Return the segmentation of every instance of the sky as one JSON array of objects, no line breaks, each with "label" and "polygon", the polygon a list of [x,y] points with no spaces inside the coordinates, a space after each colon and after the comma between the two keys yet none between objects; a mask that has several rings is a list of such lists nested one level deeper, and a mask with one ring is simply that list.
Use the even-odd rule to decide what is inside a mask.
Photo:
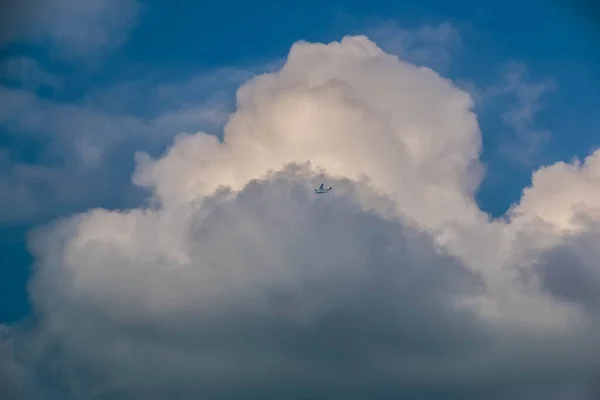
[{"label": "sky", "polygon": [[[599,151],[600,53],[596,24],[597,9],[589,2],[527,0],[498,2],[425,0],[415,3],[375,1],[235,2],[205,3],[183,0],[174,5],[154,0],[27,1],[2,3],[0,22],[0,365],[0,395],[17,400],[195,398],[304,398],[511,399],[532,398],[593,400],[600,390],[600,312],[600,246],[600,155]],[[314,196],[312,188],[324,181],[334,189],[326,195]]]}]

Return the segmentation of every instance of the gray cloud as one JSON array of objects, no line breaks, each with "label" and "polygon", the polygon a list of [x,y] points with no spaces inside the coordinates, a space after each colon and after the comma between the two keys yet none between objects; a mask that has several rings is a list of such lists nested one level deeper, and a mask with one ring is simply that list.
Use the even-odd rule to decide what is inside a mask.
[{"label": "gray cloud", "polygon": [[37,43],[48,44],[62,56],[71,59],[91,58],[102,57],[124,44],[130,30],[136,22],[140,7],[136,0],[94,0],[80,1],[58,0],[26,0],[4,7],[10,11],[6,15],[8,22],[0,32],[0,39],[2,43],[18,40],[32,41]]},{"label": "gray cloud", "polygon": [[[97,290],[113,289],[98,286],[86,295],[77,288],[77,277],[46,264],[34,282],[37,304],[51,313],[46,316],[68,328],[68,332],[58,333],[56,346],[64,349],[49,360],[65,385],[78,384],[67,377],[74,372],[70,357],[101,357],[104,361],[89,365],[100,376],[107,376],[107,381],[97,383],[105,390],[123,377],[151,375],[161,390],[177,390],[180,380],[222,373],[227,385],[238,381],[261,386],[261,376],[270,376],[268,385],[289,385],[298,379],[337,380],[360,375],[377,366],[377,358],[385,359],[400,354],[408,361],[444,358],[458,352],[475,351],[478,340],[477,326],[466,312],[452,310],[450,297],[473,289],[477,281],[457,259],[434,253],[431,238],[402,221],[386,221],[376,214],[363,211],[352,197],[352,185],[347,182],[334,182],[339,194],[327,199],[314,199],[304,183],[306,172],[298,174],[287,172],[270,181],[252,183],[234,199],[210,205],[192,217],[188,238],[191,248],[191,264],[170,270],[156,269],[139,283],[129,281],[129,288],[111,285],[115,291],[132,294],[131,301],[114,297],[115,303]],[[404,370],[405,379],[426,380],[428,373]],[[126,396],[142,396],[134,380]],[[449,317],[444,335],[439,335],[439,320]],[[132,352],[129,361],[122,359],[123,344]],[[112,281],[119,278],[108,268],[104,277]],[[46,250],[38,248],[38,260],[47,259]],[[130,341],[139,334],[144,338],[137,344]],[[100,342],[104,356],[93,350]],[[71,320],[84,315],[87,323]],[[60,304],[71,304],[66,308],[56,308]]]},{"label": "gray cloud", "polygon": [[[415,398],[454,396],[474,399],[491,389],[507,395],[528,385],[535,386],[542,376],[568,372],[568,368],[554,372],[541,364],[552,356],[546,347],[534,349],[521,337],[504,343],[470,311],[453,306],[452,297],[481,290],[481,282],[455,257],[438,253],[430,235],[403,219],[384,219],[376,213],[364,211],[356,199],[356,190],[365,190],[348,181],[332,181],[337,193],[328,198],[314,198],[305,181],[316,182],[327,177],[311,176],[310,171],[293,167],[267,180],[253,182],[232,199],[225,193],[214,198],[191,217],[187,238],[192,249],[190,263],[163,269],[159,260],[147,260],[147,274],[132,276],[136,268],[117,247],[93,250],[86,275],[53,265],[54,254],[69,258],[69,245],[59,237],[40,236],[35,255],[44,263],[33,284],[35,302],[46,317],[35,342],[24,342],[21,355],[29,365],[37,365],[30,378],[39,385],[40,399],[65,398],[137,399],[166,397],[191,398],[201,395],[217,399],[283,396],[293,398],[361,398],[369,394],[390,398],[403,394]],[[65,226],[53,232],[67,234],[76,226]]]},{"label": "gray cloud", "polygon": [[600,307],[600,268],[598,268],[598,253],[597,244],[600,237],[597,227],[592,227],[583,233],[572,234],[564,239],[562,243],[554,247],[541,257],[538,266],[540,277],[544,288],[555,296],[577,304],[588,311],[592,316],[597,317]]},{"label": "gray cloud", "polygon": [[22,0],[4,0],[0,5],[2,11],[0,14],[0,44],[3,44],[15,39],[20,33],[26,16],[30,8],[30,2]]}]

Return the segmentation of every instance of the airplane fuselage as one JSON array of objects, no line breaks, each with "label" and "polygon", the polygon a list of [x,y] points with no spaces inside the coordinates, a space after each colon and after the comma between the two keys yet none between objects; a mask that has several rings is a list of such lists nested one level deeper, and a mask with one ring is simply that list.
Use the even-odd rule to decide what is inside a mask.
[{"label": "airplane fuselage", "polygon": [[333,188],[331,187],[319,187],[314,189],[315,194],[322,194],[327,193]]}]

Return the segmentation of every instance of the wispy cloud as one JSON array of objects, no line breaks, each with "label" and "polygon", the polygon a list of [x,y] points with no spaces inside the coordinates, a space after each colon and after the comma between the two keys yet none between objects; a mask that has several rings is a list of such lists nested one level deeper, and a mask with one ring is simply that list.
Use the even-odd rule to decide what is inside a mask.
[{"label": "wispy cloud", "polygon": [[72,59],[98,58],[107,54],[124,44],[130,31],[135,24],[141,8],[137,0],[91,0],[81,1],[59,0],[25,0],[10,7],[13,18],[2,39],[4,43],[17,40],[26,41],[49,45],[58,55]]},{"label": "wispy cloud", "polygon": [[367,30],[367,34],[380,45],[383,50],[416,64],[422,64],[443,72],[447,69],[452,60],[462,48],[462,40],[460,30],[450,22],[443,22],[436,25],[428,24],[412,28],[401,27],[397,21],[387,21],[379,24],[375,27]]},{"label": "wispy cloud", "polygon": [[544,147],[552,138],[551,132],[546,129],[539,128],[537,118],[539,113],[543,108],[543,98],[549,93],[557,89],[556,83],[550,78],[544,78],[533,80],[529,75],[528,69],[523,63],[512,62],[505,64],[501,81],[490,86],[475,89],[480,106],[487,107],[494,103],[493,109],[500,109],[502,121],[508,129],[507,133],[499,136],[497,150],[500,154],[517,163],[529,167],[536,163]]},{"label": "wispy cloud", "polygon": [[[133,170],[133,154],[142,149],[159,155],[177,133],[204,131],[219,135],[234,106],[234,88],[253,74],[252,68],[261,68],[253,65],[249,70],[232,68],[219,69],[177,80],[156,83],[144,81],[128,82],[90,93],[84,102],[58,103],[34,94],[21,74],[16,76],[21,84],[19,90],[0,86],[0,101],[7,106],[0,109],[0,126],[4,129],[5,139],[0,177],[0,184],[3,194],[3,206],[0,212],[0,221],[17,222],[74,208],[94,204],[95,200],[121,193],[124,201],[136,190],[128,179]],[[35,156],[32,161],[31,147],[35,148]],[[150,94],[140,99],[141,92]],[[100,194],[107,189],[110,193]]]},{"label": "wispy cloud", "polygon": [[14,56],[0,62],[0,79],[10,84],[16,84],[21,87],[25,88],[29,90],[34,90],[44,86],[57,89],[61,88],[64,82],[63,77],[58,74],[49,71],[33,58],[22,56]]},{"label": "wispy cloud", "polygon": [[[537,118],[543,107],[544,97],[557,88],[554,80],[548,77],[533,77],[525,64],[517,62],[506,62],[500,72],[501,78],[491,84],[483,84],[470,81],[459,80],[459,85],[470,93],[480,109],[488,109],[500,116],[505,132],[497,136],[496,150],[499,154],[517,165],[530,167],[536,163],[544,147],[551,139],[551,132],[547,129],[539,128]],[[454,61],[460,60],[460,52],[464,45],[463,40],[464,26],[459,27],[449,22],[443,22],[437,25],[428,24],[413,28],[406,28],[393,21],[386,21],[369,30],[371,37],[379,43],[384,50],[412,63],[428,66],[441,73],[447,72]]]}]

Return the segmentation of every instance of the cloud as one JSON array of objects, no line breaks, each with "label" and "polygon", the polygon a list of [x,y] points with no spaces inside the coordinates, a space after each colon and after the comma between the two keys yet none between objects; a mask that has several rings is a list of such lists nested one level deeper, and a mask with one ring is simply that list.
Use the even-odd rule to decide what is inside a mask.
[{"label": "cloud", "polygon": [[71,181],[64,180],[65,175],[61,169],[28,164],[23,162],[15,162],[4,150],[0,155],[0,165],[3,171],[0,175],[0,189],[3,195],[0,201],[0,220],[6,224],[13,222],[26,220],[34,216],[44,215],[49,208],[57,207],[57,203],[64,202],[69,203],[77,198],[81,193]]},{"label": "cloud", "polygon": [[[63,339],[84,340],[82,349],[69,348],[66,352],[92,351],[75,357],[100,357],[89,345],[101,341],[106,364],[89,364],[92,382],[88,390],[107,390],[106,395],[138,398],[149,390],[162,394],[197,375],[225,374],[227,385],[261,389],[261,376],[267,375],[277,386],[291,379],[341,379],[346,374],[362,373],[377,357],[387,358],[392,350],[410,358],[442,356],[473,344],[472,334],[462,334],[462,326],[473,324],[467,316],[448,308],[453,295],[467,290],[476,283],[459,261],[435,252],[430,238],[402,221],[389,221],[361,209],[352,196],[353,184],[344,181],[334,182],[340,193],[335,201],[311,199],[312,192],[304,190],[308,172],[302,169],[283,172],[268,181],[254,182],[228,202],[214,197],[202,212],[178,223],[169,211],[119,213],[96,212],[83,217],[82,223],[93,229],[92,235],[67,245],[62,256],[69,260],[66,269],[44,266],[33,291],[42,297],[40,305],[53,309],[47,316],[59,325],[73,325],[70,315],[87,314],[87,322],[68,329]],[[119,240],[105,242],[120,226],[121,217],[129,220],[134,231],[122,232],[141,244]],[[121,346],[127,346],[139,330],[150,334],[140,346],[130,347],[132,364],[122,359]],[[100,252],[97,259],[90,259],[89,244],[101,240],[117,258],[109,261]],[[63,354],[52,360],[40,360],[56,365],[55,374],[69,374],[70,354]],[[447,336],[438,336],[436,320],[449,312],[457,319],[446,327]],[[138,237],[155,223],[171,225],[159,236]],[[210,381],[179,388],[187,396],[209,389]],[[423,315],[407,328],[402,319],[410,318],[415,309]],[[427,380],[426,369],[415,376],[407,370],[405,379]],[[151,378],[159,383],[147,389],[134,381]],[[57,293],[51,282],[73,282]],[[145,278],[130,280],[138,268],[146,269]],[[48,243],[35,244],[42,259]],[[64,239],[70,241],[73,225],[67,224]],[[157,366],[147,373],[138,368],[149,363]],[[94,383],[94,375],[115,374]],[[405,268],[397,269],[398,256],[405,259]],[[119,376],[133,376],[133,381],[121,382]],[[269,207],[280,200],[286,207]],[[166,370],[153,363],[160,358]],[[216,398],[226,387],[216,387]],[[98,328],[104,333],[99,336],[91,333]],[[67,301],[67,309],[55,306]],[[103,232],[96,230],[97,223],[103,225]],[[106,267],[98,270],[98,261]],[[148,245],[156,250],[148,253]]]},{"label": "cloud", "polygon": [[556,296],[577,304],[590,310],[593,316],[597,316],[600,305],[600,275],[595,262],[598,256],[598,250],[596,245],[598,237],[597,229],[582,236],[570,237],[547,254],[540,265],[542,269],[541,275],[544,288]]},{"label": "cloud", "polygon": [[536,118],[542,109],[542,98],[556,89],[556,83],[549,78],[533,83],[529,78],[526,66],[520,63],[511,62],[506,65],[503,82],[484,89],[479,93],[480,101],[487,102],[491,100],[498,101],[510,99],[505,111],[501,114],[503,123],[511,129],[511,134],[500,136],[504,138],[498,143],[498,151],[504,156],[522,165],[530,166],[538,160],[540,151],[552,138],[550,131],[536,126]]},{"label": "cloud", "polygon": [[[131,82],[90,94],[85,103],[58,103],[41,97],[23,88],[0,87],[0,103],[8,105],[0,111],[0,123],[5,133],[0,153],[0,189],[3,193],[0,221],[7,223],[17,223],[85,207],[108,203],[119,205],[130,204],[132,197],[139,198],[139,188],[132,187],[130,180],[134,152],[141,149],[155,153],[160,152],[172,139],[175,134],[203,129],[218,133],[227,119],[232,106],[226,94],[229,79],[234,82],[244,75],[243,70],[227,69],[191,77],[186,80],[155,85],[145,82]],[[146,96],[144,101],[134,101],[132,93],[155,92],[156,96]],[[220,78],[220,84],[212,81]]]},{"label": "cloud", "polygon": [[531,187],[526,188],[520,201],[511,211],[513,215],[523,218],[540,220],[558,230],[569,232],[577,232],[588,227],[588,220],[596,221],[599,216],[597,212],[600,208],[598,197],[600,186],[600,151],[596,150],[582,162],[576,158],[571,163],[559,162],[539,169],[533,174]]},{"label": "cloud", "polygon": [[11,7],[13,17],[10,22],[10,28],[6,28],[1,38],[4,42],[18,40],[26,40],[50,45],[62,56],[69,58],[76,58],[101,57],[113,51],[125,43],[128,33],[135,23],[141,7],[136,0],[91,0],[85,1],[51,0],[47,1],[33,0],[27,0]]},{"label": "cloud", "polygon": [[0,45],[15,39],[18,35],[22,26],[23,21],[25,20],[25,16],[29,8],[27,2],[20,0],[10,0],[2,2],[2,12],[0,15]]},{"label": "cloud", "polygon": [[444,22],[437,25],[426,24],[413,29],[402,27],[395,21],[387,21],[368,31],[370,37],[386,52],[397,55],[403,59],[416,64],[429,66],[437,71],[444,71],[449,67],[452,57],[462,46],[461,32],[450,22]]},{"label": "cloud", "polygon": [[12,345],[11,336],[10,337],[11,332],[10,327],[0,324],[0,398],[7,399],[18,399],[22,398],[24,394],[18,384],[23,378],[22,372],[19,365],[13,361]]},{"label": "cloud", "polygon": [[[153,192],[146,207],[123,210],[93,209],[52,223],[32,235],[30,243],[37,265],[30,289],[36,317],[33,326],[11,329],[13,360],[24,369],[23,385],[33,398],[195,398],[200,395],[210,398],[410,398],[513,399],[569,391],[591,400],[590,381],[600,366],[599,328],[590,309],[597,287],[590,284],[581,291],[580,271],[559,270],[570,278],[558,281],[547,256],[565,245],[591,256],[578,255],[587,269],[593,269],[593,242],[573,248],[562,230],[547,218],[536,218],[537,204],[564,189],[567,179],[554,171],[556,187],[545,187],[538,178],[507,217],[493,221],[477,207],[473,197],[482,176],[481,139],[471,96],[427,67],[418,67],[386,53],[362,35],[327,44],[299,42],[293,45],[281,70],[254,77],[237,91],[237,109],[227,122],[222,139],[203,131],[178,135],[170,149],[158,158],[139,152],[133,181]],[[313,196],[312,187],[323,181],[335,188],[326,196]],[[586,210],[582,229],[589,233],[597,214]],[[567,201],[549,205],[542,217],[569,207]]]},{"label": "cloud", "polygon": [[[238,89],[238,110],[223,129],[228,146],[220,145],[213,136],[201,135],[180,136],[171,151],[173,155],[150,165],[145,155],[140,155],[140,166],[134,178],[138,184],[155,189],[161,201],[177,203],[210,193],[220,184],[239,189],[252,177],[258,177],[286,162],[310,160],[326,169],[330,174],[357,178],[366,174],[375,186],[403,202],[406,211],[427,225],[438,226],[446,217],[445,213],[435,211],[441,202],[456,211],[456,218],[473,219],[478,213],[475,204],[464,197],[475,189],[481,177],[477,157],[481,143],[475,115],[470,110],[472,102],[468,95],[454,88],[450,81],[441,78],[430,69],[399,62],[397,58],[386,54],[369,42],[359,39],[342,44],[321,45],[295,44],[286,63],[279,73],[260,76]],[[414,202],[414,198],[428,190],[423,181],[444,190],[444,198],[428,197],[426,203]],[[437,120],[430,119],[430,114],[440,114],[446,125],[445,136],[437,134]],[[373,64],[357,60],[360,56],[377,59]],[[340,57],[329,57],[329,51],[340,51]],[[227,165],[230,172],[223,174],[218,171]],[[203,171],[198,180],[192,179],[198,170]],[[415,93],[416,99],[406,96],[406,92]],[[330,109],[328,113],[319,112],[321,108]],[[420,107],[426,103],[429,111]],[[443,101],[449,96],[454,101]]]},{"label": "cloud", "polygon": [[11,83],[14,82],[22,86],[31,90],[37,89],[41,87],[60,88],[64,82],[61,76],[48,71],[40,65],[41,64],[32,58],[21,56],[14,56],[0,63],[0,78]]}]

